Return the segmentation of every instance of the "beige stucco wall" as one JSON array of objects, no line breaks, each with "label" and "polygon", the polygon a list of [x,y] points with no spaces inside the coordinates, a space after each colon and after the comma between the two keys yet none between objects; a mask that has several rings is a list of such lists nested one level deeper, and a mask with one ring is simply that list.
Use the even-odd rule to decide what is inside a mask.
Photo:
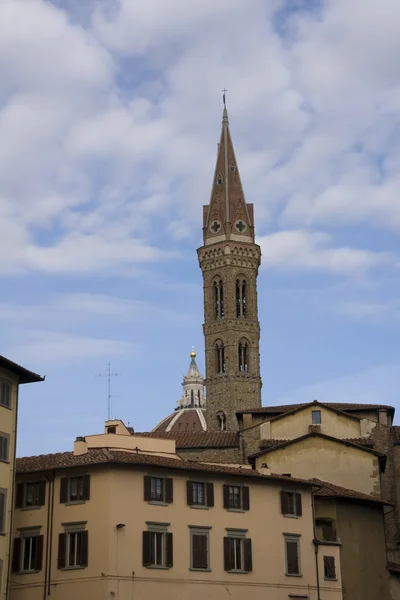
[{"label": "beige stucco wall", "polygon": [[[67,506],[59,504],[59,480],[55,486],[54,521],[51,594],[54,600],[88,599],[151,600],[161,594],[164,600],[180,599],[203,600],[206,596],[216,600],[224,597],[253,600],[287,600],[289,593],[308,594],[309,600],[316,600],[316,580],[310,488],[299,489],[286,483],[292,489],[297,489],[303,493],[303,516],[299,518],[285,518],[280,513],[280,484],[261,484],[245,477],[239,481],[250,486],[250,510],[245,512],[230,512],[223,508],[223,485],[229,478],[208,477],[204,474],[169,472],[153,469],[130,469],[122,467],[91,469],[91,499],[83,505]],[[84,569],[64,571],[57,571],[58,533],[63,530],[61,523],[86,520],[89,533],[89,567]],[[142,566],[142,531],[147,529],[146,521],[169,523],[169,530],[174,536],[174,566],[170,569],[149,569]],[[253,546],[253,572],[248,574],[225,573],[223,566],[223,539],[226,527],[246,529]],[[193,572],[189,570],[190,540],[189,525],[204,525],[210,527],[211,572]],[[148,504],[143,498],[143,478],[145,474],[158,474],[172,476],[174,480],[174,502],[165,506]],[[186,481],[190,478],[214,482],[215,507],[208,509],[192,509],[186,503]],[[44,570],[37,574],[13,575],[14,586],[9,600],[38,600],[43,598]],[[301,534],[301,553],[302,577],[285,577],[284,532]],[[16,527],[42,524],[42,533],[46,536],[47,506],[37,510],[16,511]],[[323,585],[324,600],[341,600],[340,581],[334,585]],[[116,523],[124,523],[126,528],[116,529]]]},{"label": "beige stucco wall", "polygon": [[380,487],[379,478],[378,458],[369,452],[319,437],[314,436],[282,448],[264,453],[255,460],[257,468],[266,463],[271,473],[290,473],[293,477],[308,478],[316,478],[368,494],[379,494]]},{"label": "beige stucco wall", "polygon": [[281,417],[275,421],[270,421],[270,435],[271,439],[293,439],[305,435],[309,432],[309,426],[312,425],[312,410],[321,410],[321,433],[334,437],[343,438],[358,438],[361,434],[360,421],[337,413],[327,409],[319,405],[314,406],[310,406],[293,414]]},{"label": "beige stucco wall", "polygon": [[5,535],[0,535],[0,559],[3,563],[3,569],[2,580],[0,590],[0,600],[5,598],[7,576],[9,561],[9,555],[8,557],[10,537],[9,533],[12,507],[12,491],[14,474],[15,458],[15,434],[17,410],[18,378],[10,372],[0,368],[0,378],[8,381],[12,383],[11,409],[0,406],[0,431],[6,433],[10,436],[9,441],[9,462],[0,462],[0,488],[7,490],[5,528]]},{"label": "beige stucco wall", "polygon": [[131,451],[150,452],[157,455],[176,458],[175,440],[148,437],[131,435],[117,434],[111,434],[105,433],[85,436],[84,441],[77,440],[74,445],[74,454],[79,455],[84,453],[91,448],[102,448],[117,449]]}]

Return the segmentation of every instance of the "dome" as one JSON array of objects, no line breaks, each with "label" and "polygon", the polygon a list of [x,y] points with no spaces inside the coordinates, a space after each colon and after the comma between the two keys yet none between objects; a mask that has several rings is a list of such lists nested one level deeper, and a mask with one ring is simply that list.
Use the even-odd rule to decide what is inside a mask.
[{"label": "dome", "polygon": [[152,431],[155,432],[172,432],[206,431],[207,427],[205,419],[206,400],[204,394],[204,379],[198,368],[196,361],[196,353],[193,347],[190,355],[191,361],[187,373],[183,378],[182,386],[183,390],[182,397],[178,400],[176,410],[158,423]]}]

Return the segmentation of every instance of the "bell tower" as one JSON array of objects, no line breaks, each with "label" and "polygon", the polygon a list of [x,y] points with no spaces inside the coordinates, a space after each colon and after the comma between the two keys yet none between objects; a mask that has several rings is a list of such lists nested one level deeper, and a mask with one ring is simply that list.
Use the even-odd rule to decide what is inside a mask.
[{"label": "bell tower", "polygon": [[259,345],[260,331],[257,300],[257,278],[261,257],[260,247],[255,243],[253,204],[246,204],[230,134],[227,110],[224,105],[222,128],[210,201],[209,205],[203,207],[203,246],[198,249],[198,261],[203,274],[204,294],[204,325],[207,403],[206,418],[208,431],[227,430],[238,430],[236,410],[261,407],[261,387]]}]

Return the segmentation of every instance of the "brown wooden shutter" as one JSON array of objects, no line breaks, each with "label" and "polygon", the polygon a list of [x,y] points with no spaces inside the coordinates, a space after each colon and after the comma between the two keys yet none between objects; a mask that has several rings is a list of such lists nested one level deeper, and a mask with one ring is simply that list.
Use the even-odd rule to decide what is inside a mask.
[{"label": "brown wooden shutter", "polygon": [[229,486],[228,484],[224,484],[223,487],[223,498],[224,508],[230,508],[229,501]]},{"label": "brown wooden shutter", "polygon": [[36,537],[36,550],[34,560],[34,569],[38,571],[42,570],[43,547],[44,540],[44,537],[45,536],[41,535]]},{"label": "brown wooden shutter", "polygon": [[81,532],[80,531],[81,541],[81,551],[80,562],[80,566],[84,567],[88,566],[88,532],[89,531],[85,530]]},{"label": "brown wooden shutter", "polygon": [[296,493],[295,496],[295,505],[296,515],[298,516],[302,516],[302,498],[301,493]]},{"label": "brown wooden shutter", "polygon": [[0,533],[5,533],[6,510],[6,493],[7,492],[4,491],[0,492]]},{"label": "brown wooden shutter", "polygon": [[173,501],[173,479],[171,478],[167,478],[164,480],[165,484],[165,502],[168,503],[172,503]]},{"label": "brown wooden shutter", "polygon": [[247,486],[243,486],[242,489],[242,506],[243,510],[249,510],[250,506],[249,489],[249,487]]},{"label": "brown wooden shutter", "polygon": [[25,484],[23,483],[17,483],[16,488],[16,505],[15,503],[16,508],[23,508],[24,500],[24,488]]},{"label": "brown wooden shutter", "polygon": [[243,540],[244,548],[244,570],[248,572],[252,572],[252,543],[251,539],[246,538]]},{"label": "brown wooden shutter", "polygon": [[335,558],[332,556],[324,556],[324,574],[325,578],[334,579],[336,578],[335,562]]},{"label": "brown wooden shutter", "polygon": [[59,534],[58,555],[58,569],[62,569],[65,568],[66,564],[66,535],[65,533],[61,533]]},{"label": "brown wooden shutter", "polygon": [[228,571],[232,570],[233,566],[232,560],[233,548],[233,538],[225,537],[224,538],[224,571]]},{"label": "brown wooden shutter", "polygon": [[149,566],[152,564],[151,557],[151,532],[149,531],[143,531],[142,540],[143,544],[142,545],[143,548],[142,557],[143,566]]},{"label": "brown wooden shutter", "polygon": [[299,574],[298,546],[298,542],[286,540],[286,544],[287,564],[287,570],[288,574],[292,574],[297,575]]},{"label": "brown wooden shutter", "polygon": [[39,482],[38,499],[38,504],[39,506],[43,506],[45,505],[46,487],[46,480],[45,482],[44,480]]},{"label": "brown wooden shutter", "polygon": [[68,477],[62,477],[60,481],[60,503],[67,503],[68,501]]},{"label": "brown wooden shutter", "polygon": [[208,569],[208,554],[207,550],[208,544],[208,539],[206,534],[196,533],[192,533],[192,567],[199,569]]},{"label": "brown wooden shutter", "polygon": [[166,567],[172,567],[173,565],[173,534],[168,532],[165,534],[166,538]]},{"label": "brown wooden shutter", "polygon": [[193,482],[189,480],[187,482],[187,503],[189,506],[193,505]]},{"label": "brown wooden shutter", "polygon": [[287,498],[286,492],[282,490],[280,493],[281,499],[281,510],[282,514],[286,514],[288,513]]},{"label": "brown wooden shutter", "polygon": [[12,564],[12,572],[17,574],[20,570],[21,558],[21,550],[22,540],[20,537],[16,537],[15,539],[14,537],[13,555]]},{"label": "brown wooden shutter", "polygon": [[213,507],[214,505],[214,483],[210,482],[206,484],[206,498],[207,506],[209,507]]},{"label": "brown wooden shutter", "polygon": [[84,499],[86,501],[90,499],[90,475],[88,474],[83,476],[83,501]]},{"label": "brown wooden shutter", "polygon": [[149,476],[144,476],[144,500],[147,501],[151,501],[151,477]]}]

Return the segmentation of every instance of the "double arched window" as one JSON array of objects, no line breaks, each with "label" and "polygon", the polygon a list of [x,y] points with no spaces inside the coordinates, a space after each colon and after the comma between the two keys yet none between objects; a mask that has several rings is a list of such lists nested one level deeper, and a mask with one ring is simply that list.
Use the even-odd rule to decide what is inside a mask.
[{"label": "double arched window", "polygon": [[224,412],[222,411],[218,411],[216,416],[217,418],[218,428],[219,426],[220,431],[225,431],[226,429],[226,416]]},{"label": "double arched window", "polygon": [[238,349],[238,366],[239,372],[248,372],[248,344],[246,340],[243,340],[239,342]]},{"label": "double arched window", "polygon": [[214,310],[214,314],[216,319],[224,319],[224,295],[223,284],[222,279],[216,279],[213,283],[213,292]]},{"label": "double arched window", "polygon": [[225,354],[224,345],[222,341],[217,341],[215,345],[216,361],[216,370],[217,374],[221,374],[226,372]]},{"label": "double arched window", "polygon": [[246,318],[247,306],[246,307],[247,301],[247,281],[243,278],[238,278],[236,281],[236,318]]}]

